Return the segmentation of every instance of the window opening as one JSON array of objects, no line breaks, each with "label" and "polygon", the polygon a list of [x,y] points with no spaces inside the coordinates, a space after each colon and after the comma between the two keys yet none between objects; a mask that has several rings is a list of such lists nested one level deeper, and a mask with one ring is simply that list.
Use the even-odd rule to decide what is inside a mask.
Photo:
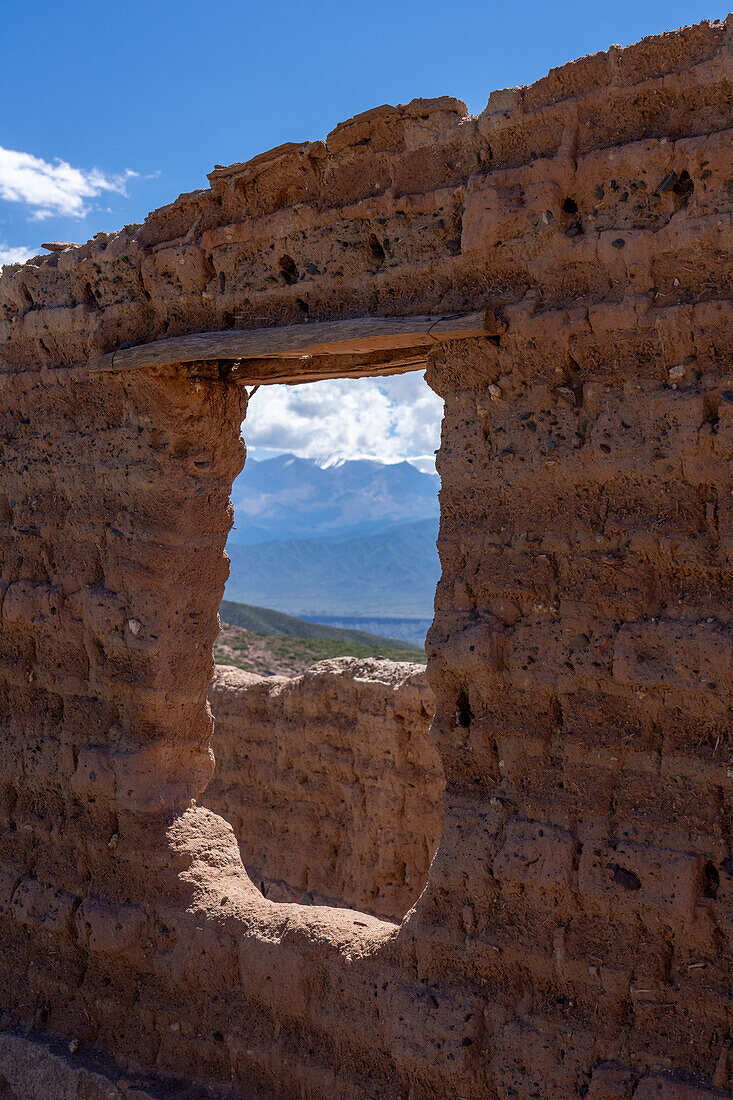
[{"label": "window opening", "polygon": [[443,404],[415,372],[387,378],[341,379],[252,389],[243,434],[248,447],[247,461],[232,490],[234,524],[227,547],[232,567],[220,613],[222,627],[215,645],[216,672],[211,698],[216,725],[214,746],[218,766],[203,800],[233,824],[249,875],[270,900],[336,904],[399,921],[421,894],[442,827],[442,768],[428,734],[433,703],[424,673],[424,637],[431,620],[439,566],[436,547],[438,508],[435,460]]}]

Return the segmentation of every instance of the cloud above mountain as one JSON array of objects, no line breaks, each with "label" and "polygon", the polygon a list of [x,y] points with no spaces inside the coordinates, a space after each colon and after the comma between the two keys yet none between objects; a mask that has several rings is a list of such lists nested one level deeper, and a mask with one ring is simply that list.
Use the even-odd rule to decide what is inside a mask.
[{"label": "cloud above mountain", "polygon": [[56,216],[83,218],[89,211],[91,201],[106,192],[125,194],[126,182],[137,174],[129,170],[117,175],[106,174],[96,169],[88,170],[74,167],[65,161],[57,158],[50,162],[29,153],[0,147],[0,200],[22,204],[28,207],[35,220]]},{"label": "cloud above mountain", "polygon": [[322,460],[335,455],[348,459],[371,458],[386,462],[432,456],[439,443],[443,403],[426,385],[422,373],[414,372],[389,378],[332,380],[295,386],[262,386],[252,398],[243,430],[244,439],[255,455],[260,449],[292,453],[300,457]]}]

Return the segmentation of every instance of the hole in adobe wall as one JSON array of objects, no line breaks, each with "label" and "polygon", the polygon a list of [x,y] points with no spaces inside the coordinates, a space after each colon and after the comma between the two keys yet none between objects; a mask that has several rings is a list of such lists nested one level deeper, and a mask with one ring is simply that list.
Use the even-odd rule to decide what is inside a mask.
[{"label": "hole in adobe wall", "polygon": [[619,865],[614,866],[613,881],[622,888],[632,891],[640,890],[641,882],[638,876],[633,872]]},{"label": "hole in adobe wall", "polygon": [[679,176],[677,180],[672,187],[672,191],[675,197],[675,205],[677,209],[687,205],[694,191],[694,183],[687,171],[683,171]]},{"label": "hole in adobe wall", "polygon": [[704,866],[703,873],[702,892],[704,897],[714,899],[717,894],[720,882],[720,878],[719,873],[713,862],[708,860]]},{"label": "hole in adobe wall", "polygon": [[280,275],[283,281],[288,285],[293,285],[299,280],[299,272],[297,267],[293,258],[287,255],[283,255],[279,260]]},{"label": "hole in adobe wall", "polygon": [[381,266],[384,262],[386,258],[384,247],[374,233],[372,233],[368,241],[368,247],[372,258],[375,262],[377,266]]},{"label": "hole in adobe wall", "polygon": [[473,719],[473,715],[468,696],[465,691],[461,691],[458,696],[456,702],[456,724],[464,728],[469,728]]},{"label": "hole in adobe wall", "polygon": [[[438,445],[442,406],[418,372],[387,378],[338,379],[303,385],[261,386],[251,396],[243,432],[248,448],[247,464],[231,490],[235,521],[227,547],[232,569],[220,615],[223,624],[213,651],[218,668],[210,699],[216,725],[212,745],[217,765],[202,802],[233,825],[248,876],[270,902],[337,905],[398,922],[422,894],[442,829],[443,767],[429,734],[435,704],[424,676],[424,637],[430,623],[440,567],[437,555],[438,485],[432,453]],[[398,457],[388,448],[403,405],[406,416],[418,408],[423,422],[431,415],[435,433],[420,444],[431,462],[383,461]],[[395,567],[409,553],[410,574]],[[280,447],[272,424],[283,426]],[[462,705],[467,723],[471,712],[466,698]],[[279,747],[273,761],[273,730]]]},{"label": "hole in adobe wall", "polygon": [[578,206],[576,201],[571,197],[567,197],[563,200],[562,207],[563,212],[567,214],[576,214],[578,211]]},{"label": "hole in adobe wall", "polygon": [[92,308],[97,308],[98,302],[90,283],[87,280],[82,295],[83,301]]}]

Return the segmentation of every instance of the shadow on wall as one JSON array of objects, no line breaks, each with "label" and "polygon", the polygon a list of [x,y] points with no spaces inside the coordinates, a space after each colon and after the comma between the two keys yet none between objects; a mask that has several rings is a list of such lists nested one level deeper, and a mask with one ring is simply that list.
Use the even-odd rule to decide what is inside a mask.
[{"label": "shadow on wall", "polygon": [[213,743],[217,769],[203,797],[204,804],[227,819],[234,828],[249,876],[269,900],[354,908],[398,923],[423,891],[442,828],[443,767],[428,734],[435,704],[422,666],[376,659],[339,658],[318,663],[297,679],[259,677],[231,667],[217,666],[209,698],[216,722]]}]

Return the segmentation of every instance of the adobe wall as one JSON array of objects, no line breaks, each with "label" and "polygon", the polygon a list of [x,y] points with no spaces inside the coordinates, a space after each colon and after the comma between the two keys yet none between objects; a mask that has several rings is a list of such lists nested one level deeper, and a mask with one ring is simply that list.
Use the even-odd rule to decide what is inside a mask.
[{"label": "adobe wall", "polygon": [[[326,142],[284,149],[212,175],[212,186],[150,216],[144,225],[6,271],[1,280],[0,680],[1,806],[0,974],[5,995],[2,1024],[72,1040],[78,1059],[95,1050],[130,1067],[230,1096],[416,1100],[451,1098],[702,1100],[731,1095],[732,860],[730,828],[731,492],[731,23],[675,32],[565,66],[531,87],[496,93],[477,119],[451,99],[376,110],[338,127]],[[244,458],[238,435],[245,395],[216,364],[90,375],[88,357],[165,334],[311,318],[487,308],[499,322],[487,337],[435,349],[427,377],[447,403],[440,454],[442,567],[428,665],[437,708],[433,729],[445,771],[445,827],[424,895],[400,927],[354,911],[269,902],[246,877],[232,828],[194,801],[210,777],[208,686],[226,565],[227,491]]]},{"label": "adobe wall", "polygon": [[249,877],[270,900],[345,906],[399,922],[419,897],[427,881],[429,865],[440,839],[442,782],[441,763],[428,735],[435,704],[422,666],[377,659],[339,658],[320,662],[296,678],[256,676],[232,667],[217,666],[209,696],[215,724],[212,746],[217,766],[201,801],[232,824]]}]

